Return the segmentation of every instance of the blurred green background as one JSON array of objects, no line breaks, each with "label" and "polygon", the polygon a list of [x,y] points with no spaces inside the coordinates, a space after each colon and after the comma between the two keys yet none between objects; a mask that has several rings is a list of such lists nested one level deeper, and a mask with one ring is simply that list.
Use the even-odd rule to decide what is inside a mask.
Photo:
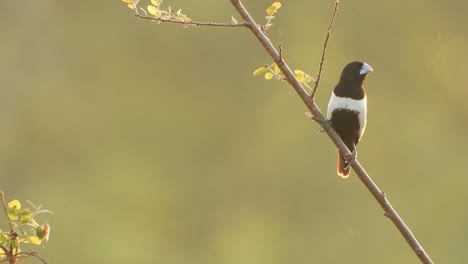
[{"label": "blurred green background", "polygon": [[[44,247],[36,248],[50,263],[138,263],[199,264],[350,263],[419,263],[398,232],[354,174],[345,181],[336,175],[336,149],[324,134],[316,135],[318,126],[304,116],[305,107],[287,83],[251,77],[253,70],[271,61],[252,35],[245,29],[183,27],[138,20],[122,1],[4,1],[0,1],[0,189],[6,193],[8,199],[31,200],[50,209],[51,239]],[[468,21],[468,1],[378,1],[342,1],[330,43],[323,78],[316,98],[323,111],[343,66],[352,60],[364,60],[376,70],[366,80],[369,107],[368,126],[359,150],[360,161],[382,189],[434,260],[441,263],[466,263],[468,256],[467,163],[468,107],[467,101]],[[277,44],[283,43],[285,58],[291,67],[316,75],[322,45],[334,1],[298,1],[284,0],[268,36]],[[180,9],[194,20],[229,22],[231,15],[241,20],[228,1],[211,0],[199,1],[165,0],[164,5]],[[244,3],[260,24],[264,22],[265,10],[273,1],[246,1]]]}]

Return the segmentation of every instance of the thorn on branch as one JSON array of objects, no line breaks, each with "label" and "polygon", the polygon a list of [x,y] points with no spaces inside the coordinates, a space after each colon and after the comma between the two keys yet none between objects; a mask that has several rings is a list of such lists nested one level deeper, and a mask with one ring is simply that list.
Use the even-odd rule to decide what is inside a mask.
[{"label": "thorn on branch", "polygon": [[282,44],[279,44],[279,61],[277,63],[278,65],[283,63],[282,52],[283,54],[283,48]]},{"label": "thorn on branch", "polygon": [[314,116],[313,115],[311,112],[305,112],[306,117],[311,119],[316,122],[320,124],[320,123],[324,122],[320,120]]}]

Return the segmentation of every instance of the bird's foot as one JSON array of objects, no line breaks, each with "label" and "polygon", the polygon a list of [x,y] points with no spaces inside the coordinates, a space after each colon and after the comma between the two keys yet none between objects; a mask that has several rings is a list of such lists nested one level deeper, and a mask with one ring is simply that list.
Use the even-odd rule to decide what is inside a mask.
[{"label": "bird's foot", "polygon": [[353,152],[349,155],[345,157],[346,162],[347,164],[345,168],[343,169],[346,170],[352,165],[356,162],[357,154],[357,152],[356,147]]},{"label": "bird's foot", "polygon": [[317,130],[317,134],[321,132],[324,132],[323,127],[328,124],[331,124],[331,120],[327,119],[325,119],[322,121],[318,120],[311,112],[305,112],[305,115],[309,118],[320,124],[320,127],[318,131]]}]

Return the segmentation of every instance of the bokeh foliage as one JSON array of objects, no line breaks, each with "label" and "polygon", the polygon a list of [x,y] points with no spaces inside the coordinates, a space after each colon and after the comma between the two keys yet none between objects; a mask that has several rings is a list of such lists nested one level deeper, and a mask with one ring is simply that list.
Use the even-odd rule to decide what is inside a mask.
[{"label": "bokeh foliage", "polygon": [[38,257],[38,259],[42,260],[36,252],[32,250],[33,249],[25,251],[25,247],[32,244],[39,245],[49,240],[50,230],[50,224],[39,224],[36,220],[38,215],[46,213],[51,213],[49,210],[43,209],[41,205],[37,206],[32,202],[27,199],[28,207],[21,205],[21,202],[15,199],[7,203],[3,192],[0,192],[0,203],[1,211],[0,215],[8,225],[9,229],[7,230],[0,230],[0,263],[18,263],[25,262],[27,258]]},{"label": "bokeh foliage", "polygon": [[[252,78],[252,71],[270,60],[250,33],[243,29],[182,27],[137,20],[121,1],[0,1],[0,89],[0,161],[1,189],[10,197],[24,197],[45,205],[55,213],[52,219],[53,237],[40,254],[51,263],[338,263],[416,263],[417,259],[355,176],[345,181],[335,175],[336,151],[325,135],[316,135],[317,125],[304,117],[305,108],[290,87],[284,82],[267,82],[262,78]],[[468,60],[467,1],[342,1],[328,49],[327,60],[317,96],[318,103],[324,110],[343,65],[357,58],[368,63],[376,70],[366,80],[369,105],[368,128],[359,149],[359,159],[381,187],[436,262],[463,263],[468,259],[467,246],[466,173],[468,121],[466,66]],[[311,74],[316,73],[333,1],[293,1],[285,0],[268,33],[275,43],[284,45],[284,57],[292,67]],[[165,0],[165,4],[181,9],[193,20],[229,22],[232,15],[240,20],[228,1],[207,0],[203,1]],[[244,1],[256,19],[263,21],[268,1]]]}]

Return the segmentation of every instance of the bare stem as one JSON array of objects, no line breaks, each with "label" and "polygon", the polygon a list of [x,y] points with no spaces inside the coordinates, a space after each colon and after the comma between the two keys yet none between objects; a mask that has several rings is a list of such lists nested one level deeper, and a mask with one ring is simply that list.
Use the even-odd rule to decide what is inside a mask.
[{"label": "bare stem", "polygon": [[[277,64],[283,73],[286,79],[303,101],[310,111],[314,119],[322,123],[325,119],[322,113],[315,103],[312,97],[310,97],[297,80],[295,76],[282,57],[281,60],[278,52],[270,41],[261,30],[245,8],[240,0],[230,0],[232,4],[247,24],[248,29],[254,34],[266,51]],[[358,161],[356,160],[352,167],[361,181],[371,193],[383,209],[385,213],[391,220],[413,250],[422,263],[427,264],[432,264],[433,262],[418,241],[390,203],[386,197],[370,177]],[[323,128],[324,130],[342,154],[347,156],[352,154],[338,135],[333,129],[329,123],[324,123]],[[332,18],[332,22],[338,6],[335,2],[335,10]],[[320,69],[319,74],[322,73]],[[331,27],[330,25],[329,32]]]},{"label": "bare stem", "polygon": [[14,233],[13,226],[10,219],[8,215],[7,207],[6,206],[5,197],[3,192],[0,192],[0,198],[4,212],[10,227],[10,231]]},{"label": "bare stem", "polygon": [[326,52],[327,47],[329,39],[331,35],[331,31],[336,14],[338,10],[339,2],[339,0],[336,0],[332,16],[327,30],[327,34],[323,45],[322,55],[321,60],[319,65],[319,69],[315,83],[315,84],[310,96],[312,98],[314,98],[316,92],[321,78],[323,68],[323,64],[325,60]]},{"label": "bare stem", "polygon": [[38,253],[32,250],[29,252],[21,252],[13,256],[16,257],[19,259],[23,259],[27,258],[31,256],[35,257],[41,261],[42,263],[47,264],[49,263],[44,259],[41,257],[40,257]]},{"label": "bare stem", "polygon": [[190,25],[195,26],[202,26],[221,27],[248,27],[247,23],[246,22],[240,23],[224,23],[206,22],[186,21],[170,19],[159,18],[157,17],[152,17],[136,13],[135,16],[140,17],[138,18],[166,23],[180,24],[186,26]]}]

